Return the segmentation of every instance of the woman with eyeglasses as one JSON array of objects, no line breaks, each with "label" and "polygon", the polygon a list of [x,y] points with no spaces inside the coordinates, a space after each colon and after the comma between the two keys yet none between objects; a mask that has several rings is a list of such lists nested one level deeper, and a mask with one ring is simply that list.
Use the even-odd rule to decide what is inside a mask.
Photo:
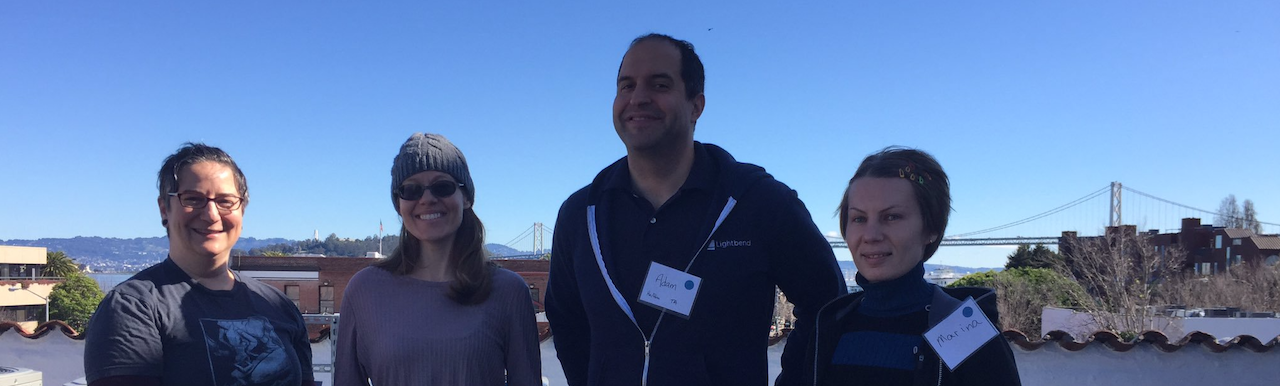
[{"label": "woman with eyeglasses", "polygon": [[[856,281],[864,290],[836,298],[820,309],[808,361],[817,385],[932,385],[1013,386],[1021,383],[1010,345],[998,334],[999,319],[995,291],[977,287],[943,288],[924,280],[924,263],[939,249],[951,211],[949,178],[935,158],[920,150],[892,146],[864,158],[847,186],[838,211],[841,232],[857,268]],[[975,343],[969,346],[959,344],[963,341]]]},{"label": "woman with eyeglasses", "polygon": [[537,385],[541,383],[539,344],[531,295],[522,277],[497,266],[485,258],[483,226],[473,210],[475,191],[465,158],[459,149],[441,135],[414,133],[402,146],[392,165],[391,200],[402,221],[399,245],[387,258],[355,274],[344,291],[338,331],[334,378],[335,385]]},{"label": "woman with eyeglasses", "polygon": [[158,174],[160,218],[169,239],[169,257],[116,286],[100,304],[86,327],[84,365],[86,377],[90,386],[139,385],[313,385],[311,353],[305,325],[297,307],[281,291],[254,279],[237,275],[229,269],[229,256],[242,230],[243,217],[249,196],[245,176],[229,155],[217,147],[188,143],[166,158]]}]

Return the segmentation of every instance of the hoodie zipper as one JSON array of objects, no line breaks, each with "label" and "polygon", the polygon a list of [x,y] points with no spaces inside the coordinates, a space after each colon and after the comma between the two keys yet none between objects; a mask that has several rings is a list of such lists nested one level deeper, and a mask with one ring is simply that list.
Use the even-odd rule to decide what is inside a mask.
[{"label": "hoodie zipper", "polygon": [[814,357],[813,380],[813,386],[818,386],[818,370],[820,358],[819,357],[819,342],[822,342],[819,338],[821,331],[820,327],[821,323],[821,316],[826,307],[840,298],[838,297],[820,307],[819,311],[814,318],[815,325],[814,326]]},{"label": "hoodie zipper", "polygon": [[[598,266],[605,282],[616,302],[636,327],[644,342],[644,362],[642,370],[642,386],[647,386],[647,378],[650,361],[650,353],[651,343],[666,312],[660,314],[649,336],[645,336],[636,319],[616,288],[607,272],[603,259],[595,224],[595,205],[587,207],[588,226],[589,236]],[[730,196],[707,237],[686,266],[684,272],[689,270],[718,228],[736,204],[736,200]]]},{"label": "hoodie zipper", "polygon": [[938,377],[937,386],[941,386],[942,376],[942,366],[942,362],[941,358],[939,358],[938,371]]},{"label": "hoodie zipper", "polygon": [[650,359],[650,351],[651,341],[646,339],[644,346],[644,365],[642,375],[642,386],[647,386],[647,375],[649,367]]}]

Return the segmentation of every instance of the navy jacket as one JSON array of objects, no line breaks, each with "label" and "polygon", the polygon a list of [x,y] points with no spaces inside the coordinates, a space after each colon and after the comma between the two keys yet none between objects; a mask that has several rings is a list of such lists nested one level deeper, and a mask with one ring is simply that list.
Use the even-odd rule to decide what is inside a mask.
[{"label": "navy jacket", "polygon": [[[796,324],[790,342],[808,342],[812,318],[821,305],[846,292],[832,249],[793,190],[775,180],[758,166],[736,162],[728,153],[714,145],[695,143],[697,158],[711,168],[694,168],[686,187],[696,178],[711,178],[712,197],[710,207],[683,215],[701,218],[697,234],[686,234],[687,240],[667,240],[701,248],[679,257],[664,263],[702,278],[702,285],[689,319],[666,314],[653,326],[640,327],[617,302],[600,268],[603,263],[613,282],[642,280],[647,271],[616,269],[618,251],[611,246],[641,237],[627,232],[613,232],[634,239],[621,241],[609,237],[610,213],[617,210],[618,192],[605,193],[605,185],[630,176],[625,157],[604,169],[591,184],[570,196],[561,208],[557,219],[545,305],[559,359],[569,385],[767,385],[767,339],[774,309],[775,285],[795,304]],[[802,384],[805,343],[785,347],[779,385]],[[639,294],[618,292],[633,313],[655,313],[660,312],[636,301]],[[589,206],[594,212],[601,261],[597,261],[588,224]],[[712,228],[731,199],[735,202],[717,229]],[[652,338],[646,348],[646,333],[652,329]]]},{"label": "navy jacket", "polygon": [[[1002,336],[997,336],[983,346],[953,371],[946,368],[932,348],[921,339],[920,364],[915,372],[913,386],[1017,386],[1021,385],[1015,359],[1007,340]],[[861,303],[863,293],[859,292],[840,297],[823,306],[817,317],[816,328],[806,361],[806,366],[813,374],[811,384],[854,382],[859,384],[876,385],[875,380],[830,380],[826,370],[841,334],[839,327],[846,318],[858,317],[856,310]],[[993,289],[978,287],[962,287],[954,288],[933,286],[936,292],[930,309],[943,310],[952,310],[968,297],[973,297],[981,310],[994,325],[1000,326],[996,293]],[[929,311],[930,328],[946,317],[945,313]],[[865,350],[876,350],[874,346]]]}]

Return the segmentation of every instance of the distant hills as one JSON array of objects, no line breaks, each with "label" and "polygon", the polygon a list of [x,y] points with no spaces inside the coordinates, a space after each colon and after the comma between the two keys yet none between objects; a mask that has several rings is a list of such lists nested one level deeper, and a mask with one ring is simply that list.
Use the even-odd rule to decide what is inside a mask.
[{"label": "distant hills", "polygon": [[[43,238],[35,240],[0,240],[0,245],[6,245],[44,247],[51,251],[62,251],[73,258],[114,259],[130,259],[137,258],[161,260],[166,256],[168,249],[168,240],[164,237],[136,238],[128,239],[78,236],[73,238]],[[258,239],[250,237],[242,237],[236,245],[236,249],[250,249],[275,244],[291,242],[282,238]]]},{"label": "distant hills", "polygon": [[[987,267],[966,267],[946,265],[930,264],[924,264],[926,274],[938,269],[950,269],[955,273],[963,276],[971,273],[991,271],[999,271],[1003,270],[1003,267],[986,268]],[[838,260],[838,264],[842,270],[847,270],[851,272],[856,272],[857,270],[855,265],[852,261]]]},{"label": "distant hills", "polygon": [[[146,237],[129,239],[79,236],[72,238],[44,238],[33,240],[14,239],[10,240],[0,240],[0,245],[43,247],[51,251],[62,251],[78,263],[83,264],[98,272],[134,272],[163,260],[168,254],[168,240],[164,237]],[[377,240],[347,239],[332,237],[323,241],[309,240],[290,240],[282,238],[257,239],[250,237],[241,237],[235,246],[237,253],[244,254],[269,250],[279,250],[288,245],[290,250],[297,249],[301,252],[315,252],[316,247],[328,246],[327,250],[317,251],[331,255],[336,251],[343,251],[338,255],[363,257],[365,252],[376,251]],[[486,248],[495,256],[527,255],[532,253],[515,249],[499,244],[486,244]],[[384,253],[389,254],[394,247],[394,238],[384,242]]]},{"label": "distant hills", "polygon": [[[0,245],[43,247],[51,251],[62,251],[77,262],[88,266],[96,271],[133,271],[160,261],[166,257],[168,252],[168,240],[164,237],[136,238],[129,239],[79,236],[72,238],[43,238],[35,240],[0,240]],[[241,237],[236,245],[236,249],[246,250],[276,244],[292,242],[284,238],[256,239],[249,237]]]},{"label": "distant hills", "polygon": [[[43,238],[35,240],[0,240],[0,245],[43,247],[51,251],[62,251],[79,263],[101,272],[132,272],[163,260],[168,254],[168,240],[163,237],[137,238],[126,239],[97,237],[76,237],[72,238]],[[254,254],[269,250],[286,250],[323,253],[327,256],[364,256],[364,252],[376,251],[377,239],[372,237],[364,239],[344,239],[332,235],[324,240],[290,240],[282,238],[257,239],[250,237],[241,237],[234,248],[241,254]],[[484,246],[494,257],[529,255],[533,252],[519,250],[501,244],[490,243]],[[998,270],[1002,268],[979,268],[925,264],[926,272],[946,267],[961,275],[992,270]],[[390,254],[396,243],[395,236],[388,236],[384,241],[384,253]],[[857,271],[851,261],[838,261],[841,269]]]}]

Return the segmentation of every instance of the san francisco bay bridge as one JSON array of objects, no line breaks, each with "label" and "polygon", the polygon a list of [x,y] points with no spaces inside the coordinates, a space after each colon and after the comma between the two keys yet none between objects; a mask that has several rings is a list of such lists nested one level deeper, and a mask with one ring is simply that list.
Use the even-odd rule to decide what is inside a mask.
[{"label": "san francisco bay bridge", "polygon": [[[1117,182],[1111,183],[1073,200],[1014,221],[985,228],[952,233],[946,236],[940,245],[946,247],[969,246],[1012,246],[1028,244],[1057,245],[1062,231],[1074,231],[1080,236],[1099,236],[1107,226],[1133,225],[1142,230],[1152,229],[1161,232],[1176,232],[1183,218],[1201,218],[1210,221],[1231,216],[1164,198],[1129,187]],[[539,222],[533,225],[504,245],[520,250],[528,249],[531,240],[533,253],[502,257],[507,258],[539,258],[545,255],[543,234],[554,231]],[[838,237],[827,237],[833,248],[847,248],[845,241]],[[1273,232],[1280,231],[1280,224],[1258,220],[1260,224]]]}]

